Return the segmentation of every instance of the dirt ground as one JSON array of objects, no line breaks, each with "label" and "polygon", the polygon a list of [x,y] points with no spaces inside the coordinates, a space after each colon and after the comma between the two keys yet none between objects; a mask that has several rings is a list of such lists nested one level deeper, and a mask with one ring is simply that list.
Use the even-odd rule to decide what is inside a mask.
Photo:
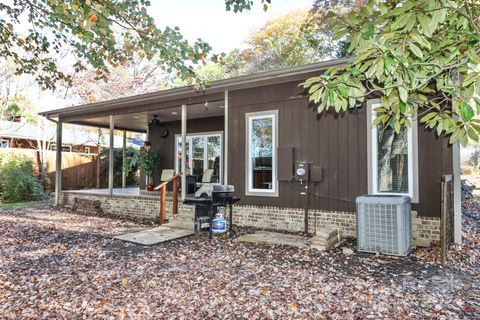
[{"label": "dirt ground", "polygon": [[[144,247],[113,240],[111,235],[147,227],[133,222],[77,215],[65,210],[47,206],[21,210],[0,212],[0,317],[8,319],[210,319],[362,319],[366,318],[405,319],[480,319],[480,212],[478,204],[472,200],[464,202],[464,243],[451,249],[447,267],[437,265],[438,248],[416,250],[407,259],[358,253],[345,255],[340,248],[327,252],[281,246],[257,245],[235,242],[221,235],[210,242],[203,236],[194,236],[150,247]],[[345,244],[353,249],[354,243]]]}]

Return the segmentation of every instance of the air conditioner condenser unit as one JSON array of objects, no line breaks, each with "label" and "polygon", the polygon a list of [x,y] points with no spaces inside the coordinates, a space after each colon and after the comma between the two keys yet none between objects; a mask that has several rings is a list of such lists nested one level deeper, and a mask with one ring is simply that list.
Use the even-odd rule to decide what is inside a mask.
[{"label": "air conditioner condenser unit", "polygon": [[356,202],[357,208],[356,217],[357,250],[362,252],[379,253],[400,256],[404,256],[408,255],[411,249],[412,230],[411,221],[411,208],[410,197],[406,196],[382,195],[367,195],[357,197]]}]

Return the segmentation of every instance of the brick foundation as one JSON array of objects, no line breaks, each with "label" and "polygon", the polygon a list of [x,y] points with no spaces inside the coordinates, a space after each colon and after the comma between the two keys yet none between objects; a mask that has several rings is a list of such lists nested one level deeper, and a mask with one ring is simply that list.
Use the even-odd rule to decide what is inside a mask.
[{"label": "brick foundation", "polygon": [[[159,196],[105,195],[97,195],[64,191],[60,197],[60,204],[83,212],[92,206],[92,214],[115,216],[129,219],[158,222],[159,218],[160,206]],[[240,226],[251,226],[261,229],[278,230],[292,232],[304,231],[304,210],[297,208],[286,208],[259,206],[245,206],[239,205],[234,207],[234,224]],[[355,213],[349,212],[329,212],[317,210],[309,210],[309,231],[313,233],[315,228],[333,227],[338,228],[343,236],[355,237],[356,227]],[[436,241],[440,239],[440,222],[439,218],[417,216],[413,211],[412,218],[412,225],[413,237],[419,239],[426,239]],[[193,222],[194,206],[179,204],[179,215],[171,216],[172,200],[167,198],[167,219],[176,221]],[[80,203],[89,204],[86,208],[81,206]]]}]

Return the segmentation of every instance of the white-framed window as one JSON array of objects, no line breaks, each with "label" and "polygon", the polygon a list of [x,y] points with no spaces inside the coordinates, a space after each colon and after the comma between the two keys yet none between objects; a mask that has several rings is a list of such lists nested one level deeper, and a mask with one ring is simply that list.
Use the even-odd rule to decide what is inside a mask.
[{"label": "white-framed window", "polygon": [[271,111],[247,113],[246,116],[246,195],[261,196],[278,196],[277,165],[278,127],[278,110],[271,110]]},{"label": "white-framed window", "polygon": [[[210,170],[210,182],[217,183],[221,183],[223,175],[223,132],[218,131],[216,132],[205,132],[201,133],[187,134],[186,145],[186,155],[187,175],[195,176],[198,181],[202,181],[204,177],[204,173],[208,170]],[[176,144],[175,153],[175,172],[181,172],[182,146],[182,136],[178,133],[175,137]]]},{"label": "white-framed window", "polygon": [[[70,145],[62,145],[62,147],[61,151],[64,152],[72,152],[72,146]],[[52,143],[51,146],[51,150],[53,151],[57,150],[57,147],[55,143]]]},{"label": "white-framed window", "polygon": [[0,148],[9,148],[9,141],[5,139],[0,139]]},{"label": "white-framed window", "polygon": [[381,106],[380,100],[370,100],[367,105],[369,133],[368,149],[369,157],[369,194],[409,195],[413,202],[418,202],[418,162],[417,121],[412,121],[412,127],[402,127],[399,133],[396,133],[393,128],[381,124],[374,126],[373,124],[378,114],[373,110]]},{"label": "white-framed window", "polygon": [[84,147],[84,153],[89,154],[91,153],[90,147]]}]

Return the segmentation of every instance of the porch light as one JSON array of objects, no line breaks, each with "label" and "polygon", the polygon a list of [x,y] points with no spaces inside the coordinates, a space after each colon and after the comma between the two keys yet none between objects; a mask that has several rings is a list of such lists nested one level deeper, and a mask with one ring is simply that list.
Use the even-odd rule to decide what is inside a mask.
[{"label": "porch light", "polygon": [[152,146],[150,141],[145,141],[144,144],[144,149],[148,152],[151,148]]}]

